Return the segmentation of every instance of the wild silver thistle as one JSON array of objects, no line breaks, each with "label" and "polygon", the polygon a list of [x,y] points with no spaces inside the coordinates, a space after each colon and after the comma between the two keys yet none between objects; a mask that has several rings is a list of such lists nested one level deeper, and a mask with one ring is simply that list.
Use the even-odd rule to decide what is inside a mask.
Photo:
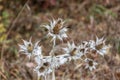
[{"label": "wild silver thistle", "polygon": [[91,41],[90,44],[90,48],[96,51],[96,53],[97,53],[103,56],[107,53],[110,47],[110,46],[105,44],[106,39],[105,41],[104,38],[98,39],[100,38],[96,37],[96,41]]},{"label": "wild silver thistle", "polygon": [[63,49],[66,55],[68,55],[70,60],[73,60],[71,59],[75,60],[80,58],[82,54],[80,52],[80,48],[73,43],[75,42],[71,43],[69,42],[68,41],[67,46],[68,47],[64,48]]},{"label": "wild silver thistle", "polygon": [[[24,45],[19,45],[20,49],[19,51],[22,52],[28,56],[30,60],[31,55],[32,56],[34,56],[34,59],[37,65],[34,69],[34,70],[38,75],[38,77],[42,77],[41,76],[45,77],[51,73],[55,71],[54,70],[68,62],[70,62],[72,60],[79,60],[77,59],[84,61],[82,62],[86,64],[85,68],[91,69],[90,70],[90,71],[94,70],[98,64],[98,63],[93,60],[95,59],[90,57],[87,55],[92,55],[92,51],[94,51],[99,55],[100,55],[104,56],[107,52],[110,47],[111,46],[109,46],[105,44],[105,40],[103,38],[99,39],[97,36],[96,41],[92,40],[87,41],[83,41],[81,44],[77,45],[75,45],[74,40],[71,44],[68,40],[67,45],[67,47],[60,47],[64,52],[64,54],[56,55],[58,56],[54,55],[55,51],[54,48],[55,50],[56,44],[56,39],[58,39],[62,41],[63,41],[63,39],[68,37],[66,33],[68,28],[64,27],[64,21],[60,18],[56,19],[58,20],[53,19],[54,20],[50,21],[50,24],[48,25],[44,25],[44,26],[48,31],[48,36],[51,36],[52,38],[51,42],[52,40],[53,42],[53,46],[48,56],[43,56],[42,54],[42,50],[41,46],[38,45],[39,41],[34,44],[31,41],[31,37],[29,41],[23,40]],[[53,80],[55,80],[54,74],[53,76]],[[83,57],[84,55],[84,59]]]},{"label": "wild silver thistle", "polygon": [[38,77],[43,76],[44,77],[51,73],[52,71],[52,70],[51,66],[49,62],[42,62],[42,64],[37,66],[37,68],[36,66],[34,70],[38,75]]},{"label": "wild silver thistle", "polygon": [[64,25],[64,21],[60,18],[56,19],[58,20],[53,19],[52,22],[51,20],[49,25],[43,25],[48,31],[48,36],[51,36],[52,38],[51,42],[52,40],[55,44],[56,39],[58,39],[62,41],[63,41],[63,39],[68,37],[66,33],[67,31],[67,29]]},{"label": "wild silver thistle", "polygon": [[89,58],[86,58],[85,60],[86,64],[85,68],[87,68],[91,71],[95,69],[96,69],[96,65],[98,65],[98,63],[93,60]]},{"label": "wild silver thistle", "polygon": [[31,38],[30,37],[29,41],[23,40],[23,43],[25,44],[21,45],[19,44],[20,49],[19,52],[23,52],[22,53],[27,55],[29,58],[29,60],[32,55],[37,56],[42,56],[42,50],[40,46],[38,45],[39,41],[34,44],[31,42]]}]

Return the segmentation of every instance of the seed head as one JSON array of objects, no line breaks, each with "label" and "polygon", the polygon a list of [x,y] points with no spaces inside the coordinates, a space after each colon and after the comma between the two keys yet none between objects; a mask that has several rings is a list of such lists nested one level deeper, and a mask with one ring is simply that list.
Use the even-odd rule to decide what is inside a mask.
[{"label": "seed head", "polygon": [[32,44],[28,44],[28,47],[27,48],[29,53],[33,53],[32,52],[34,48]]},{"label": "seed head", "polygon": [[53,29],[53,33],[55,34],[59,34],[60,29],[63,27],[62,24],[63,26],[62,21],[63,20],[59,19],[58,20]]},{"label": "seed head", "polygon": [[76,55],[77,48],[74,48],[70,53],[71,57],[72,56]]},{"label": "seed head", "polygon": [[45,71],[45,67],[43,66],[39,68],[40,73],[41,72],[44,72]]}]

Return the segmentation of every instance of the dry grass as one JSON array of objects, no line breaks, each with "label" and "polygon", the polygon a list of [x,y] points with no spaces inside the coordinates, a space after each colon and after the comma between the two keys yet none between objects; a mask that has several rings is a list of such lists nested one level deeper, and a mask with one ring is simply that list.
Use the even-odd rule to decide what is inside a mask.
[{"label": "dry grass", "polygon": [[[5,26],[6,30],[6,32],[1,34],[6,34],[7,36],[6,40],[0,43],[0,51],[1,56],[0,63],[0,80],[37,80],[36,72],[35,74],[32,69],[33,64],[29,61],[27,60],[25,55],[22,55],[18,53],[19,49],[17,43],[21,43],[21,39],[27,39],[27,41],[31,35],[35,41],[41,39],[41,40],[40,44],[43,45],[43,49],[44,55],[48,55],[47,53],[51,50],[51,45],[52,44],[48,45],[49,41],[43,36],[48,33],[47,32],[46,30],[40,27],[40,25],[45,23],[49,21],[47,20],[52,18],[51,17],[52,15],[55,19],[56,18],[60,17],[66,20],[66,27],[67,25],[69,30],[68,33],[70,41],[74,40],[76,45],[84,40],[94,39],[96,35],[99,37],[105,36],[106,40],[107,38],[107,43],[111,45],[112,46],[110,52],[102,58],[96,60],[100,62],[100,63],[96,70],[95,70],[91,72],[87,70],[84,69],[84,66],[79,65],[80,61],[72,62],[68,64],[66,64],[62,66],[56,70],[56,80],[120,80],[120,47],[119,49],[120,43],[120,17],[119,13],[120,7],[120,2],[116,0],[110,1],[112,0],[103,0],[99,1],[95,0],[88,1],[90,0],[70,0],[66,1],[62,0],[54,5],[53,5],[48,1],[49,5],[47,5],[47,1],[42,4],[39,1],[41,0],[35,0],[39,2],[30,1],[26,3],[25,1],[21,0],[17,2],[4,0],[1,0],[2,4],[0,6],[3,6],[3,9],[0,9],[0,11],[4,12],[5,11],[9,11],[9,15],[11,15],[7,18],[10,22]],[[107,15],[104,13],[111,9],[112,13]],[[100,7],[99,7],[95,5],[100,5],[105,8],[105,10]],[[2,23],[4,22],[4,19],[1,19]],[[58,40],[57,44],[61,43]],[[19,16],[16,18],[15,14]],[[3,16],[0,16],[1,17],[3,18]],[[113,16],[118,16],[116,17]],[[63,45],[66,43],[62,44]]]}]

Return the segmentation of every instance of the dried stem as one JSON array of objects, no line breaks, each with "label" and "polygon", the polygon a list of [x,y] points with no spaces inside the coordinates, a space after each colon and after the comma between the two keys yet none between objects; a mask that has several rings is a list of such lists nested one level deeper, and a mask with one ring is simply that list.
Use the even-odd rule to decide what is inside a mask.
[{"label": "dried stem", "polygon": [[[17,21],[19,17],[23,11],[24,9],[27,5],[29,1],[29,0],[26,1],[26,2],[20,11],[15,19],[12,23],[10,28],[7,33],[6,36],[5,40],[3,42],[1,52],[1,60],[2,62],[4,50],[5,42],[7,39],[7,38],[9,35],[12,29],[14,28],[15,24]],[[3,64],[1,67],[3,71]]]},{"label": "dried stem", "polygon": [[[55,69],[53,68],[53,72],[52,72],[52,80],[55,80]],[[56,45],[56,40],[53,40],[53,50],[55,48],[55,45]],[[54,50],[52,54],[53,54],[53,57],[54,57],[55,55],[54,55]],[[54,58],[53,58],[54,59]],[[54,61],[54,60],[53,60]]]}]

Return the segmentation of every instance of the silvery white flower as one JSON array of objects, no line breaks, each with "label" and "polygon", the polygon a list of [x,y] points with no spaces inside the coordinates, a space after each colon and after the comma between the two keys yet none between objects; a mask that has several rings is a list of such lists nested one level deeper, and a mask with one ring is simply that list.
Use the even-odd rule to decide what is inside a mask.
[{"label": "silvery white flower", "polygon": [[35,55],[36,56],[37,55],[42,56],[42,51],[40,46],[38,45],[39,41],[34,44],[31,42],[31,37],[29,41],[23,40],[24,45],[23,43],[23,45],[19,45],[20,49],[19,51],[24,53],[25,54],[30,58],[31,55]]},{"label": "silvery white flower", "polygon": [[80,51],[79,48],[80,47],[75,46],[74,41],[71,45],[68,41],[67,46],[68,47],[62,49],[64,50],[66,55],[69,55],[70,60],[73,59],[75,60],[80,58],[81,54],[79,51]]},{"label": "silvery white flower", "polygon": [[89,68],[90,71],[94,70],[95,68],[96,70],[96,65],[97,65],[99,64],[91,59],[87,58],[86,57],[85,62],[88,64],[84,67],[87,68]]},{"label": "silvery white flower", "polygon": [[43,25],[47,30],[48,28],[48,36],[51,36],[52,37],[52,41],[55,41],[57,39],[61,40],[62,42],[63,38],[67,38],[68,37],[66,33],[67,29],[68,28],[64,27],[63,23],[64,25],[64,21],[60,18],[59,18],[56,20],[52,19],[54,20],[50,21],[50,25]]},{"label": "silvery white flower", "polygon": [[39,77],[42,76],[46,76],[46,75],[51,73],[52,71],[51,64],[50,63],[46,61],[47,62],[43,62],[37,66],[34,70],[38,75]]},{"label": "silvery white flower", "polygon": [[90,45],[93,50],[96,50],[97,53],[103,56],[105,55],[110,47],[106,45],[105,44],[105,40],[103,38],[99,39],[97,38],[99,37],[96,37],[96,41],[94,42],[95,41],[91,41]]},{"label": "silvery white flower", "polygon": [[106,45],[104,46],[99,50],[97,50],[98,53],[103,56],[106,54],[107,54],[107,53],[109,49],[111,47]]}]

